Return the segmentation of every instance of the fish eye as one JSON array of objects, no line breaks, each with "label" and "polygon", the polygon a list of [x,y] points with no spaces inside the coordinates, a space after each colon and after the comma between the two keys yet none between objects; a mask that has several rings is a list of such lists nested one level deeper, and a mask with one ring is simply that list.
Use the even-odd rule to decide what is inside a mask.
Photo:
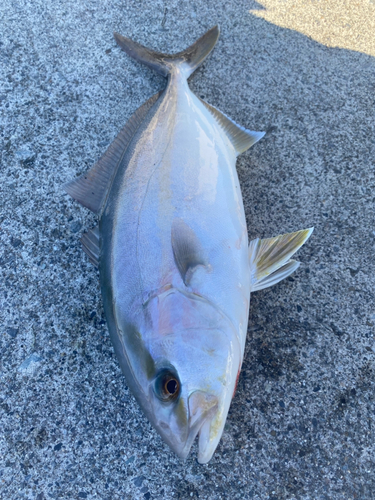
[{"label": "fish eye", "polygon": [[173,396],[178,392],[179,388],[179,384],[177,380],[173,378],[172,378],[165,380],[164,388],[164,392],[169,396]]},{"label": "fish eye", "polygon": [[180,382],[176,374],[171,371],[167,370],[163,370],[157,377],[155,381],[155,390],[157,397],[163,401],[169,402],[176,400],[179,395],[180,391]]}]

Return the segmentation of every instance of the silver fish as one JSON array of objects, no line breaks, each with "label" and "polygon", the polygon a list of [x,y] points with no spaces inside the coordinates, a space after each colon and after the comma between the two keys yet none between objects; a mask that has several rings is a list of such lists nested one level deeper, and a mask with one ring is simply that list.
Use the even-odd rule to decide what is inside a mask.
[{"label": "silver fish", "polygon": [[152,97],[136,111],[100,160],[87,173],[65,185],[66,191],[83,205],[99,215],[99,224],[82,237],[83,248],[93,263],[99,267],[104,308],[113,345],[128,384],[144,412],[160,435],[179,457],[186,458],[195,438],[199,433],[198,462],[205,463],[210,460],[220,440],[243,360],[251,292],[271,286],[290,275],[300,264],[290,258],[312,233],[310,229],[263,240],[257,239],[249,243],[243,203],[235,165],[237,156],[263,137],[264,133],[250,131],[238,125],[216,108],[194,95],[189,88],[187,79],[209,54],[218,39],[219,29],[215,26],[186,50],[173,55],[156,52],[116,33],[115,38],[119,46],[129,55],[167,78],[167,87]]}]

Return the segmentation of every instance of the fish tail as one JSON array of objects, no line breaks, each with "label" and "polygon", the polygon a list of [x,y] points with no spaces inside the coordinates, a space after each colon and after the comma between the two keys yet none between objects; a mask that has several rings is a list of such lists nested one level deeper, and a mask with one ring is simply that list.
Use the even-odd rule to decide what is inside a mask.
[{"label": "fish tail", "polygon": [[177,67],[181,69],[186,79],[196,70],[209,54],[214,47],[219,36],[219,29],[216,25],[207,32],[193,44],[185,50],[173,55],[157,52],[147,48],[136,42],[117,33],[114,33],[115,40],[122,50],[138,61],[146,65],[160,74],[166,77]]}]

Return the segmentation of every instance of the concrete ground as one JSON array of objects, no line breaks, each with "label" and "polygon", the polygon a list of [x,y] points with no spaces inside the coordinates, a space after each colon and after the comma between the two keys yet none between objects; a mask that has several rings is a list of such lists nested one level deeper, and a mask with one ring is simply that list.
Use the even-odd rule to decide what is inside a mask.
[{"label": "concrete ground", "polygon": [[[366,500],[375,498],[374,269],[375,224],[374,215],[375,93],[374,0],[352,2],[219,0],[194,1],[2,0],[0,7],[0,123],[1,127],[0,284],[1,315],[0,348],[0,500],[99,499],[257,499]],[[300,269],[287,281],[253,295],[245,362],[221,443],[208,466],[196,462],[196,444],[184,464],[172,454],[147,421],[127,387],[108,338],[99,289],[98,274],[81,250],[79,236],[95,224],[95,217],[63,193],[62,184],[88,169],[100,156],[134,110],[165,84],[163,79],[128,58],[116,46],[112,34],[115,30],[151,47],[171,52],[183,49],[216,23],[221,26],[221,37],[212,55],[191,79],[191,89],[244,126],[268,132],[266,137],[237,161],[242,186],[250,237],[266,237],[315,225],[315,233],[299,253]]]}]

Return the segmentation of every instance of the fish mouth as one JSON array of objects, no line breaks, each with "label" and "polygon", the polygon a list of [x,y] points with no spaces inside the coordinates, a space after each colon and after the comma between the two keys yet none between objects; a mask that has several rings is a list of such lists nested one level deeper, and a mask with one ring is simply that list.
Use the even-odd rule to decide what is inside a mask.
[{"label": "fish mouth", "polygon": [[221,436],[221,432],[213,434],[213,423],[217,409],[217,405],[214,411],[210,412],[210,414],[205,416],[200,423],[199,428],[192,433],[185,445],[181,458],[186,459],[189,453],[196,436],[198,435],[198,462],[201,464],[205,464],[210,461],[215,451]]},{"label": "fish mouth", "polygon": [[[170,444],[170,446],[177,455],[184,461],[188,456],[193,443],[198,434],[200,442],[201,431],[207,423],[210,425],[211,418],[207,418],[202,421],[199,428],[195,428],[190,430],[188,438],[182,448]],[[200,444],[199,446],[199,455],[200,453]]]},{"label": "fish mouth", "polygon": [[209,462],[213,455],[215,451],[221,436],[221,431],[218,436],[213,438],[212,433],[212,418],[205,420],[202,425],[199,431],[199,435],[198,448],[199,446],[198,455],[198,462],[202,464]]},{"label": "fish mouth", "polygon": [[[205,393],[201,391],[195,391],[188,397],[188,412],[189,410],[188,427],[186,430],[185,439],[179,442],[178,438],[172,438],[164,432],[160,433],[172,450],[176,453],[178,457],[184,460],[187,458],[193,443],[199,433],[199,455],[201,452],[202,443],[207,439],[200,436],[206,436],[207,433],[206,428],[210,429],[212,420],[218,409],[218,399],[214,396]],[[167,430],[167,425],[165,425],[165,430]]]}]

